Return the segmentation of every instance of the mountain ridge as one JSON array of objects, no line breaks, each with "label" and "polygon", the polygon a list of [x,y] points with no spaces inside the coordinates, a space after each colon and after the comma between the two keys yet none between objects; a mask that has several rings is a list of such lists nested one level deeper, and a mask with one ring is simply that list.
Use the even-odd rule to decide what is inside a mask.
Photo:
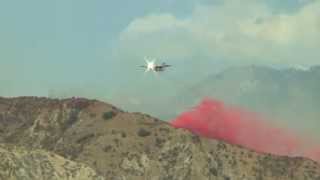
[{"label": "mountain ridge", "polygon": [[132,113],[124,111],[107,103],[83,98],[54,99],[31,97],[20,97],[16,98],[0,98],[0,143],[8,143],[33,149],[43,149],[57,154],[67,159],[85,164],[107,179],[132,180],[144,178],[154,180],[175,179],[219,179],[223,180],[252,179],[313,179],[320,178],[320,166],[314,161],[300,157],[292,158],[267,154],[260,154],[242,147],[215,140],[205,138],[195,135],[184,129],[175,129],[168,123],[143,113],[136,112]]}]

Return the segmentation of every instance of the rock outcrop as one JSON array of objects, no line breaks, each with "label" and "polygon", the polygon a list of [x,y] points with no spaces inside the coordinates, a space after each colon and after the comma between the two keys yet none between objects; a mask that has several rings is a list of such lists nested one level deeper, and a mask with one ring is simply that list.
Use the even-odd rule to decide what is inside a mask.
[{"label": "rock outcrop", "polygon": [[24,148],[11,145],[0,144],[0,180],[37,180],[35,179],[43,180],[101,180],[105,179],[101,176],[98,176],[95,171],[91,168],[81,163],[77,163],[73,162],[51,152],[47,152],[43,150],[32,150]]}]

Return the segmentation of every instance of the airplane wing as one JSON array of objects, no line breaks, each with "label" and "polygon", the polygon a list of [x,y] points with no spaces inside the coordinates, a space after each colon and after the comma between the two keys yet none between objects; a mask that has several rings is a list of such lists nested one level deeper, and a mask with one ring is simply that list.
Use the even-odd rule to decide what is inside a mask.
[{"label": "airplane wing", "polygon": [[169,67],[172,66],[165,63],[162,63],[161,67]]}]

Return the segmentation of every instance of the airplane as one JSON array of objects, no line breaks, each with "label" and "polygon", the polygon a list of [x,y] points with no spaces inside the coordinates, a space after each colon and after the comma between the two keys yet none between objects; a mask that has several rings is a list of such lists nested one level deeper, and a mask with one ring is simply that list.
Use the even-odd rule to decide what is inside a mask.
[{"label": "airplane", "polygon": [[151,70],[155,72],[160,72],[165,70],[165,68],[172,66],[165,63],[160,64],[162,65],[157,65],[155,62],[156,60],[149,61],[146,57],[145,60],[147,64],[146,66],[139,66],[147,69],[146,70],[145,72],[147,72]]}]

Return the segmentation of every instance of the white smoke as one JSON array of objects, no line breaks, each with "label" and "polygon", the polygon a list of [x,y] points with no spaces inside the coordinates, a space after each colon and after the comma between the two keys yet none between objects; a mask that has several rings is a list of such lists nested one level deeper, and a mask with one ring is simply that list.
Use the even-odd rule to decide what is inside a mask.
[{"label": "white smoke", "polygon": [[320,46],[320,28],[319,24],[320,10],[320,1],[313,1],[306,4],[298,10],[290,13],[279,13],[275,14],[272,9],[262,2],[253,0],[247,0],[245,1],[226,1],[222,4],[202,6],[197,6],[189,17],[183,18],[179,18],[169,13],[153,14],[133,20],[121,34],[119,39],[120,43],[119,50],[123,56],[132,57],[143,56],[147,51],[147,55],[159,57],[165,55],[171,59],[181,59],[202,57],[230,61],[234,64],[299,64],[303,63],[309,65],[319,64],[320,55],[317,50]]}]

